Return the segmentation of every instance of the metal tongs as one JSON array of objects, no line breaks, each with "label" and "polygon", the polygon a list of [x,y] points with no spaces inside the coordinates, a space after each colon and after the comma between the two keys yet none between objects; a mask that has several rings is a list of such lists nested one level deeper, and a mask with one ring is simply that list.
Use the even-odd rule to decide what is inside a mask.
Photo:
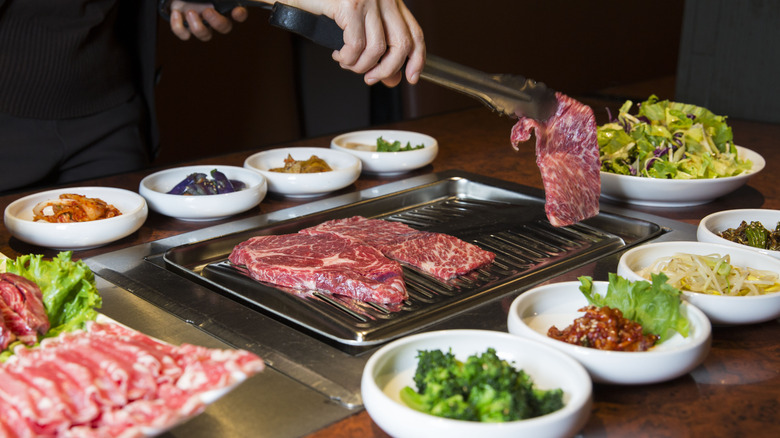
[{"label": "metal tongs", "polygon": [[[519,75],[499,74],[488,74],[436,56],[428,53],[421,77],[426,80],[475,98],[492,110],[512,118],[527,117],[542,121],[549,119],[558,107],[555,92],[544,84]],[[317,15],[301,9],[279,3],[270,4],[257,0],[186,0],[195,3],[211,3],[218,12],[227,16],[232,9],[239,6],[261,8],[270,11],[269,24],[290,31],[308,39],[317,44],[333,50],[340,50],[343,46],[343,32],[333,20],[323,15]],[[169,19],[171,0],[160,0],[159,11],[164,18]]]}]

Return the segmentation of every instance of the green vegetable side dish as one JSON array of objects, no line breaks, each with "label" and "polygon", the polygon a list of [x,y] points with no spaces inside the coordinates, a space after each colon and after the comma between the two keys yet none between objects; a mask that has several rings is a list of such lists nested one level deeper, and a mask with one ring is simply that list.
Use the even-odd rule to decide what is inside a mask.
[{"label": "green vegetable side dish", "polygon": [[668,277],[662,273],[651,275],[651,282],[643,281],[632,282],[614,273],[610,273],[608,287],[604,297],[593,291],[593,282],[591,277],[583,276],[578,278],[581,283],[580,290],[585,296],[590,304],[600,307],[606,306],[620,310],[625,318],[638,323],[642,326],[644,334],[654,334],[659,336],[658,344],[665,341],[676,332],[685,337],[689,335],[689,322],[681,311],[681,291],[667,283]]},{"label": "green vegetable side dish", "polygon": [[726,116],[719,116],[702,107],[659,99],[653,94],[646,101],[639,104],[637,113],[633,115],[629,113],[633,105],[632,101],[626,101],[620,109],[617,119],[598,127],[597,132],[602,171],[617,174],[664,179],[706,179],[736,176],[750,171],[752,167],[750,160],[739,159],[731,128],[726,122]]},{"label": "green vegetable side dish", "polygon": [[737,228],[730,228],[719,233],[718,236],[733,242],[757,248],[777,251],[780,250],[780,222],[778,222],[774,230],[770,231],[760,221],[752,221],[749,223],[743,220]]},{"label": "green vegetable side dish", "polygon": [[[49,261],[43,260],[43,255],[23,255],[14,260],[10,259],[6,261],[6,271],[25,277],[38,285],[42,292],[43,302],[51,327],[44,337],[55,337],[61,333],[81,329],[87,321],[96,319],[98,314],[96,310],[102,306],[102,298],[97,289],[93,272],[82,260],[76,261],[71,261],[72,251],[58,253],[57,257]],[[15,341],[5,350],[0,353],[0,362],[4,361],[13,354],[13,348],[21,342]]]},{"label": "green vegetable side dish", "polygon": [[485,353],[468,357],[465,362],[461,362],[449,351],[445,353],[440,350],[418,350],[418,363],[414,379],[417,390],[409,386],[404,387],[400,393],[401,400],[408,406],[418,411],[437,416],[460,420],[488,422],[505,422],[533,418],[559,410],[564,406],[562,389],[543,390],[535,388],[530,376],[523,371],[515,369],[510,363],[499,358],[494,348],[487,348]]},{"label": "green vegetable side dish", "polygon": [[404,147],[401,142],[397,140],[391,143],[385,140],[381,136],[377,140],[377,152],[391,152],[408,151],[425,148],[423,144],[412,146],[409,141]]}]

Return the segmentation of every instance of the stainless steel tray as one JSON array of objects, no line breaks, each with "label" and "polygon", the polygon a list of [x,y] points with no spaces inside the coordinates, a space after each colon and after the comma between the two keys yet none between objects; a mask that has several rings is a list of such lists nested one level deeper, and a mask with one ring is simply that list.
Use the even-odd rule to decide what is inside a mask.
[{"label": "stainless steel tray", "polygon": [[[171,248],[164,252],[163,259],[168,268],[248,307],[270,315],[331,344],[348,347],[369,347],[424,328],[478,304],[529,288],[545,280],[662,234],[664,229],[653,222],[602,212],[598,216],[569,227],[557,228],[550,225],[545,216],[543,193],[532,189],[520,192],[500,187],[483,178],[478,181],[464,176],[452,176],[400,191],[311,214]],[[331,219],[350,217],[356,215],[402,222],[420,230],[447,233],[496,253],[496,260],[490,265],[466,275],[444,282],[410,268],[403,268],[410,299],[398,306],[384,306],[357,301],[324,293],[294,293],[254,281],[225,261],[235,245],[255,235],[294,233],[301,229]]]}]

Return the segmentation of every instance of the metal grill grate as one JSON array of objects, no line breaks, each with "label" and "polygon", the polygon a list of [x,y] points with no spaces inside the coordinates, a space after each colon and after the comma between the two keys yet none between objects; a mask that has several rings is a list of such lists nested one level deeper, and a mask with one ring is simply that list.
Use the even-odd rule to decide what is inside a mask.
[{"label": "metal grill grate", "polygon": [[447,281],[440,280],[410,267],[404,267],[404,274],[410,299],[397,305],[383,305],[358,301],[321,292],[303,293],[256,282],[225,260],[207,264],[201,275],[223,292],[250,306],[267,311],[325,337],[349,344],[369,344],[412,332],[477,303],[500,296],[540,281],[542,273],[548,276],[551,270],[561,271],[626,246],[620,237],[583,224],[560,228],[552,227],[542,215],[533,215],[533,219],[519,222],[513,220],[518,210],[532,207],[487,200],[451,197],[375,218],[401,222],[420,230],[448,233],[497,254],[492,264]]}]

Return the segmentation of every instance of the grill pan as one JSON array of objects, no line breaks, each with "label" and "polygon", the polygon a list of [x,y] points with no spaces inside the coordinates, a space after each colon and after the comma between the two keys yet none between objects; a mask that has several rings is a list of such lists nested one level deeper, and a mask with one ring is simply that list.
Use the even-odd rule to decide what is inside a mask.
[{"label": "grill pan", "polygon": [[[270,315],[346,351],[358,351],[422,329],[482,303],[531,287],[545,280],[664,233],[664,229],[651,222],[604,213],[575,225],[561,228],[553,227],[545,218],[543,197],[521,193],[458,177],[453,177],[365,201],[168,249],[163,256],[166,266],[246,306]],[[299,230],[332,219],[356,216],[402,222],[418,230],[447,233],[497,254],[492,264],[451,280],[442,281],[409,267],[403,268],[410,299],[399,305],[389,306],[362,302],[326,293],[309,293],[287,290],[255,281],[226,260],[235,245],[255,235],[295,233]]]}]

